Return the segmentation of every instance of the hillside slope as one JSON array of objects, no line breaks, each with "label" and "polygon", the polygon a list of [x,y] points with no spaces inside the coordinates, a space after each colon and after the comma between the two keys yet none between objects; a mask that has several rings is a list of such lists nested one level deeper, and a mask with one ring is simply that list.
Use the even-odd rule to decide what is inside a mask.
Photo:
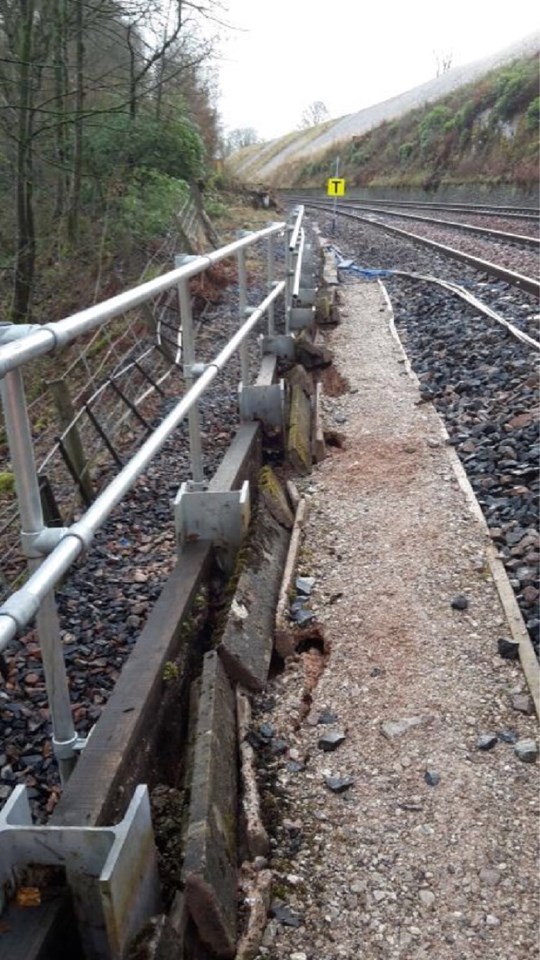
[{"label": "hillside slope", "polygon": [[359,137],[384,123],[401,117],[418,107],[439,100],[497,68],[520,58],[531,57],[540,49],[540,33],[535,33],[497,53],[462,66],[454,68],[436,78],[395,97],[354,113],[307,130],[297,131],[263,144],[257,144],[239,151],[227,160],[228,168],[245,182],[261,182],[279,185],[284,169],[290,170],[291,163],[297,169],[301,160],[323,155],[332,146]]}]

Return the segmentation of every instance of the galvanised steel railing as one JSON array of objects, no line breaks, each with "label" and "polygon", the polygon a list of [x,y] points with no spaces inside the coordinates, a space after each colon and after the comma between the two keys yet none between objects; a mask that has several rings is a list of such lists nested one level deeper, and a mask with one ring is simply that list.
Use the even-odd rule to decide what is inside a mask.
[{"label": "galvanised steel railing", "polygon": [[[178,425],[188,417],[193,488],[200,489],[203,483],[202,456],[198,401],[234,353],[240,352],[242,384],[249,385],[247,338],[266,313],[269,334],[274,333],[274,303],[284,295],[286,317],[290,314],[294,277],[297,267],[304,207],[298,207],[291,222],[276,222],[257,232],[240,235],[237,240],[209,254],[177,258],[175,269],[160,277],[57,322],[42,325],[0,325],[0,370],[2,403],[19,508],[22,546],[29,568],[29,578],[0,608],[0,652],[36,616],[53,731],[53,746],[63,781],[68,777],[84,744],[74,728],[54,588],[86,548],[119,501],[127,494]],[[40,356],[60,349],[79,337],[175,286],[178,291],[182,330],[182,360],[187,392],[78,521],[66,528],[49,528],[44,522],[21,367]],[[240,328],[211,363],[196,365],[189,280],[218,262],[236,256],[238,267]],[[268,294],[256,308],[247,306],[246,250],[263,241],[267,242]],[[276,280],[274,238],[285,235],[284,279]]]}]

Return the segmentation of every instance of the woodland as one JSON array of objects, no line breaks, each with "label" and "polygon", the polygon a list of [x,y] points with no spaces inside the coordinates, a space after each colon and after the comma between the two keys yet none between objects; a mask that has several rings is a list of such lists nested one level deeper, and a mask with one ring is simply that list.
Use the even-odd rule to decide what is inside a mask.
[{"label": "woodland", "polygon": [[216,0],[0,0],[0,199],[3,213],[0,223],[0,315],[3,321],[25,322],[47,318],[53,287],[93,285],[105,269],[124,275],[126,259],[146,252],[189,190],[190,181],[200,185],[209,177],[219,144],[219,127],[212,59],[224,9]]}]

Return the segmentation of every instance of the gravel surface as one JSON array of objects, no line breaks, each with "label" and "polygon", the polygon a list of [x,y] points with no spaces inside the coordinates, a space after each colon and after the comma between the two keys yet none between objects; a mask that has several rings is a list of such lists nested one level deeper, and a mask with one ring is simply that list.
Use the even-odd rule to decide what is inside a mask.
[{"label": "gravel surface", "polygon": [[[401,212],[413,213],[425,217],[432,216],[436,219],[445,221],[458,222],[500,231],[538,238],[538,215],[512,215],[508,213],[466,211],[461,210],[441,209],[436,206],[431,210],[425,207],[418,207],[410,206]],[[400,209],[389,201],[387,205],[388,210],[399,213]],[[369,208],[369,201],[365,205]]]},{"label": "gravel surface", "polygon": [[[384,278],[394,308],[396,321],[415,371],[422,383],[422,397],[435,403],[472,483],[502,557],[532,639],[537,648],[540,638],[540,619],[538,615],[540,544],[538,532],[538,506],[540,446],[538,352],[505,333],[505,329],[434,284],[395,276]],[[396,269],[437,277],[460,284],[508,321],[538,341],[540,315],[537,301],[529,295],[428,250],[384,234],[364,224],[360,227],[347,220],[339,222],[335,242],[345,257],[353,257],[361,267]]]},{"label": "gravel surface", "polygon": [[316,579],[308,604],[316,615],[315,626],[258,703],[254,735],[259,736],[260,776],[264,807],[272,827],[273,904],[259,956],[279,960],[331,960],[361,958],[392,960],[529,960],[537,948],[536,812],[538,804],[538,767],[519,759],[515,743],[536,738],[536,722],[515,706],[530,707],[520,667],[498,655],[498,640],[509,633],[485,559],[486,540],[453,474],[437,414],[404,371],[402,352],[389,332],[387,307],[376,283],[344,288],[343,323],[330,338],[343,390],[332,389],[323,399],[325,427],[344,439],[300,486],[311,507],[298,572]]},{"label": "gravel surface", "polygon": [[[497,263],[505,268],[532,278],[538,278],[540,264],[538,251],[525,246],[475,234],[466,233],[456,228],[420,222],[393,216],[387,220],[390,226],[395,226],[414,234],[493,263]],[[384,214],[377,214],[377,220],[384,223]],[[490,229],[498,229],[494,225]]]}]

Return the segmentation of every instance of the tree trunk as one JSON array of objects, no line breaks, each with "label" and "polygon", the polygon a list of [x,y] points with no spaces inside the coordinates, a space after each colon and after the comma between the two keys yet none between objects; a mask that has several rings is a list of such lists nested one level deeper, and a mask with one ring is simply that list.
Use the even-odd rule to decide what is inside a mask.
[{"label": "tree trunk", "polygon": [[25,322],[30,318],[35,256],[35,241],[32,196],[32,41],[34,16],[34,0],[19,0],[20,17],[19,30],[19,60],[18,69],[19,77],[17,162],[16,167],[16,206],[17,230],[15,271],[12,313],[14,322]]},{"label": "tree trunk", "polygon": [[66,39],[67,17],[66,0],[54,0],[53,14],[54,28],[54,86],[57,116],[55,131],[55,157],[57,165],[56,180],[56,193],[54,215],[54,219],[58,221],[63,217],[66,197],[66,119],[65,115],[67,90],[67,62]]},{"label": "tree trunk", "polygon": [[84,21],[83,0],[76,0],[75,26],[76,42],[76,80],[75,103],[74,138],[72,185],[68,221],[68,234],[71,245],[76,245],[79,238],[79,221],[82,175],[83,141],[84,70]]}]

